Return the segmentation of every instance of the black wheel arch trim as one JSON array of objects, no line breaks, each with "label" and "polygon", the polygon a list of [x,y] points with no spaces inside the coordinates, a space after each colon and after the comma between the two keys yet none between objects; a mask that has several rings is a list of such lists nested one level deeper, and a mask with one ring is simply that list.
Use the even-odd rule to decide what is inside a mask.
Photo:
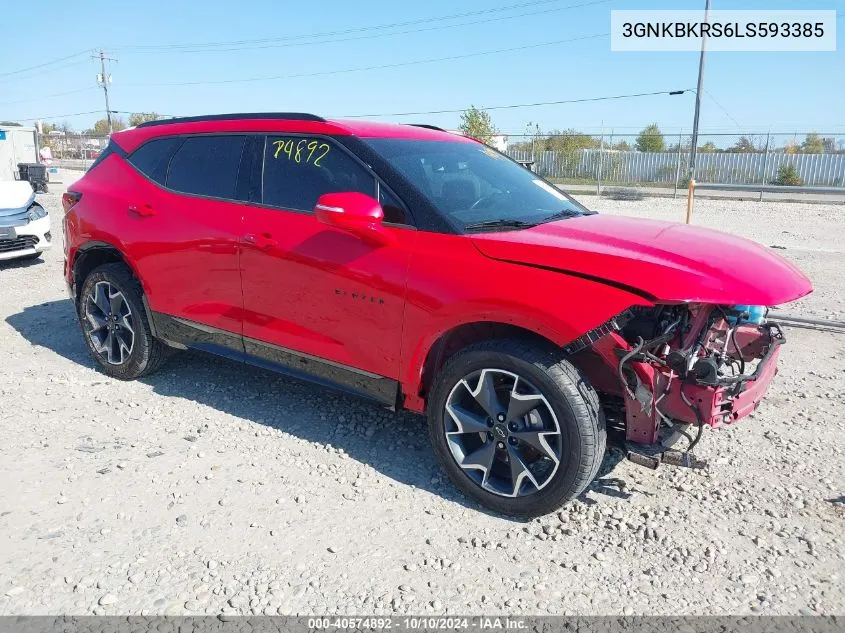
[{"label": "black wheel arch trim", "polygon": [[[73,302],[77,304],[84,280],[78,279],[77,269],[76,268],[81,256],[85,255],[97,250],[109,251],[114,253],[119,257],[120,261],[128,267],[143,289],[144,284],[134,265],[132,263],[120,249],[113,244],[98,240],[93,240],[83,244],[77,248],[72,264],[72,283],[70,291]],[[142,293],[141,299],[153,336],[158,337],[153,317],[153,313],[150,307],[145,293]]]}]

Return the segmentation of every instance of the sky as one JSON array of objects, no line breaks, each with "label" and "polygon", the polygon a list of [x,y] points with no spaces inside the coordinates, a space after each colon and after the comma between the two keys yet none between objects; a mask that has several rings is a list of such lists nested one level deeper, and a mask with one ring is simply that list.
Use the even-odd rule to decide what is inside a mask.
[{"label": "sky", "polygon": [[[465,0],[461,2],[400,2],[385,0],[290,2],[286,0],[180,0],[121,3],[93,0],[76,3],[41,0],[37,36],[33,38],[31,5],[9,1],[0,12],[5,25],[0,43],[0,119],[30,124],[37,118],[83,130],[105,116],[103,92],[95,85],[100,61],[88,58],[94,50],[104,49],[116,62],[109,62],[111,110],[182,115],[230,112],[301,111],[332,117],[375,114],[374,119],[433,124],[453,129],[460,123],[458,112],[399,116],[408,113],[579,99],[696,88],[699,54],[693,52],[627,53],[610,51],[610,10],[615,9],[702,9],[705,0]],[[713,0],[713,9],[836,9],[838,14],[837,52],[768,53],[710,52],[707,58],[701,118],[702,133],[820,132],[845,138],[845,0]],[[690,133],[695,99],[693,91],[680,96],[661,95],[574,104],[491,110],[494,124],[502,133],[523,134],[529,121],[544,131],[573,128],[589,133],[633,134],[653,121],[669,134]],[[401,22],[404,26],[372,28]]]}]

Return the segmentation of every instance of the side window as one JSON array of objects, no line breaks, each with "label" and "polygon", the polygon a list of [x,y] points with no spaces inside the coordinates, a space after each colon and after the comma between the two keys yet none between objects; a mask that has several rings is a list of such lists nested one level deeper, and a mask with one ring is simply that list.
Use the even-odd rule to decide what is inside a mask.
[{"label": "side window", "polygon": [[246,136],[196,136],[186,138],[171,160],[167,178],[167,187],[179,192],[228,199],[236,199],[235,194],[239,166]]},{"label": "side window", "polygon": [[378,199],[383,208],[384,214],[384,221],[389,223],[406,224],[410,223],[403,205],[384,187],[380,186]]},{"label": "side window", "polygon": [[311,212],[320,196],[326,193],[353,191],[373,196],[376,192],[375,179],[357,162],[332,142],[320,138],[289,136],[267,136],[264,152],[263,189],[263,203],[281,208]]},{"label": "side window", "polygon": [[183,139],[178,137],[166,137],[151,140],[145,143],[134,151],[128,158],[129,162],[152,180],[163,185],[167,174],[167,167],[175,149],[180,145]]},{"label": "side window", "polygon": [[237,200],[257,203],[261,203],[261,176],[264,145],[265,140],[263,136],[249,136],[246,141],[240,166],[235,196]]}]

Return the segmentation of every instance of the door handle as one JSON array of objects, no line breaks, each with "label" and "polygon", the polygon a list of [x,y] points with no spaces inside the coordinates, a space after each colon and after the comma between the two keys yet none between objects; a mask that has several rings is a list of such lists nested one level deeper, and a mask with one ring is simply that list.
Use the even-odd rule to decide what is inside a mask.
[{"label": "door handle", "polygon": [[130,205],[128,208],[129,212],[134,214],[140,217],[151,217],[156,215],[157,213],[153,207],[147,203],[143,205]]},{"label": "door handle", "polygon": [[260,235],[252,234],[248,234],[243,237],[244,242],[262,250],[269,250],[277,246],[278,242],[267,234]]}]

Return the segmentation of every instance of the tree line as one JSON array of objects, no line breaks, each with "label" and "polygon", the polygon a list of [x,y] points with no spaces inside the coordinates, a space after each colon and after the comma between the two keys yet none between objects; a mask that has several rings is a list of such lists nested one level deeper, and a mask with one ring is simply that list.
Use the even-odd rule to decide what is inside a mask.
[{"label": "tree line", "polygon": [[[130,113],[128,120],[118,116],[112,116],[112,131],[115,132],[139,125],[146,122],[163,118],[155,112]],[[104,118],[95,122],[93,126],[81,132],[80,135],[91,136],[107,136],[109,133],[109,127],[108,120]],[[42,124],[42,134],[46,135],[54,131],[60,131],[67,135],[73,134],[77,133],[66,122],[61,124],[45,123]]]},{"label": "tree line", "polygon": [[[516,151],[534,152],[553,151],[571,155],[582,150],[603,148],[614,151],[667,152],[690,151],[689,142],[679,148],[679,143],[669,144],[657,123],[648,124],[639,132],[632,145],[626,140],[613,141],[612,137],[603,139],[571,128],[561,130],[557,129],[544,133],[537,123],[529,122],[526,127],[526,133],[520,136],[523,140],[509,144],[509,148]],[[835,139],[812,132],[807,134],[802,142],[790,141],[780,147],[775,147],[774,142],[764,136],[743,135],[731,147],[719,148],[711,141],[698,145],[698,151],[702,153],[750,153],[767,151],[767,142],[769,151],[797,154],[845,153],[845,146],[841,142],[838,147]],[[494,137],[499,134],[489,113],[472,105],[461,114],[460,132],[488,144],[492,143]]]}]

